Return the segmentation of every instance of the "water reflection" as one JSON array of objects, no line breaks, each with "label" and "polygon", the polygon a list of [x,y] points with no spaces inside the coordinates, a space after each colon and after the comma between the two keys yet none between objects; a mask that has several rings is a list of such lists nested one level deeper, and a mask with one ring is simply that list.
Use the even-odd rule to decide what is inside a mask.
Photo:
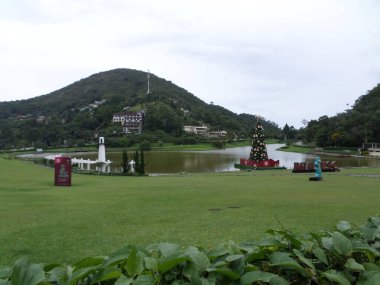
[{"label": "water reflection", "polygon": [[[208,172],[231,171],[237,171],[234,167],[234,163],[238,163],[240,158],[249,158],[250,146],[206,151],[183,151],[179,152],[161,151],[153,151],[145,152],[145,161],[147,162],[146,173],[169,173],[192,172]],[[314,155],[276,151],[284,144],[269,144],[267,147],[269,159],[280,160],[280,165],[289,168],[293,167],[294,162],[313,161],[316,155]],[[338,167],[345,167],[349,166],[353,167],[364,166],[380,166],[380,160],[345,158],[329,156],[321,156],[322,160],[333,161],[337,162]],[[119,168],[121,161],[121,153],[107,153],[107,159],[114,161],[114,167]],[[87,155],[83,158],[91,158],[91,155]],[[132,157],[132,152],[130,152],[130,160]]]}]

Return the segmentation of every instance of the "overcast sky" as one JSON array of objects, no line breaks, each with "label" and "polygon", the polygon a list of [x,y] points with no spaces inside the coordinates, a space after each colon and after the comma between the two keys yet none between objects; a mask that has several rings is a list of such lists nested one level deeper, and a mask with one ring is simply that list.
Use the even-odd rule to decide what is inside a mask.
[{"label": "overcast sky", "polygon": [[332,116],[347,109],[358,98],[380,82],[380,0],[236,0],[230,1],[214,0],[0,0],[0,101],[20,100],[46,94],[98,72],[119,68],[129,68],[147,70],[182,87],[208,103],[213,102],[237,113],[259,114],[283,127],[286,122],[298,128],[302,126],[301,120],[317,119],[323,115]]}]

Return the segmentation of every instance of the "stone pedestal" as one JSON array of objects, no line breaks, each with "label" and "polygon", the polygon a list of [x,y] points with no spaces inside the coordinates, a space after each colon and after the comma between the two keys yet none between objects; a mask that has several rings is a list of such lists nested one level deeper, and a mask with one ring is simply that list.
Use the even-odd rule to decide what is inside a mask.
[{"label": "stone pedestal", "polygon": [[311,177],[310,176],[309,181],[322,181],[322,177]]}]

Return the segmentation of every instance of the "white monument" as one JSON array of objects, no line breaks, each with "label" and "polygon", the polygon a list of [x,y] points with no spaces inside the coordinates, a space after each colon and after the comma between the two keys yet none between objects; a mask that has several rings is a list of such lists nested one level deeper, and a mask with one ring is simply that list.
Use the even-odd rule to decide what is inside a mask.
[{"label": "white monument", "polygon": [[95,169],[100,172],[106,172],[106,173],[110,172],[110,164],[113,162],[109,160],[106,160],[105,145],[105,141],[104,137],[99,137],[98,160],[94,160],[79,158],[81,159],[73,158],[72,160],[72,164],[77,163],[79,167],[79,169],[84,170],[90,171],[91,169],[91,165],[95,165]]},{"label": "white monument", "polygon": [[99,142],[98,157],[98,161],[101,162],[106,162],[105,146],[105,142],[104,137],[99,137]]}]

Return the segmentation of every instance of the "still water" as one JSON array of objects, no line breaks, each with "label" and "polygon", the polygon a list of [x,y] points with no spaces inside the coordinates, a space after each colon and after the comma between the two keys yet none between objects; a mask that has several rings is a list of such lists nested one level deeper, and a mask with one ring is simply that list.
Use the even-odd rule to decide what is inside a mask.
[{"label": "still water", "polygon": [[[218,150],[200,151],[178,151],[174,152],[166,151],[148,151],[144,152],[147,165],[145,169],[147,173],[169,173],[192,172],[209,172],[232,171],[237,171],[234,167],[234,163],[239,163],[239,158],[249,158],[251,146],[232,148]],[[268,144],[267,149],[269,158],[276,160],[280,160],[280,166],[284,166],[289,169],[293,167],[294,162],[313,161],[315,157],[314,155],[276,151],[284,144]],[[340,167],[380,166],[380,160],[348,158],[321,156],[322,160],[331,161],[336,161],[339,168]],[[121,158],[121,153],[107,153],[107,159],[111,160],[116,171],[120,168]],[[96,154],[81,155],[81,157],[86,158],[96,159]],[[129,159],[132,159],[132,152],[129,152]]]}]

